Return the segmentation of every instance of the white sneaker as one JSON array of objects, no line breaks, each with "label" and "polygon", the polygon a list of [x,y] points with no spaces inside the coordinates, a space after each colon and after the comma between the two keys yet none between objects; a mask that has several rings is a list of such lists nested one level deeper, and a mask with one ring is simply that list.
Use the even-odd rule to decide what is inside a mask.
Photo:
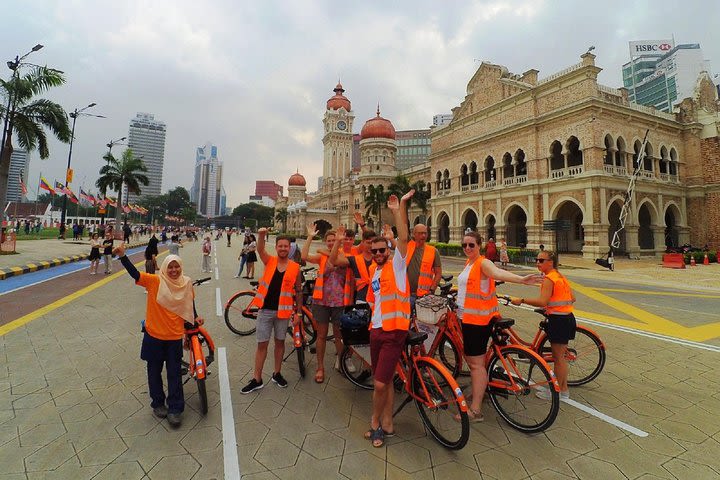
[{"label": "white sneaker", "polygon": [[235,275],[235,276],[232,277],[234,278],[239,278],[239,275]]},{"label": "white sneaker", "polygon": [[559,394],[561,400],[565,399],[566,400],[570,398],[569,391],[569,390],[567,391],[560,391]]},{"label": "white sneaker", "polygon": [[551,400],[551,395],[549,389],[546,387],[538,387],[536,390],[535,395],[537,398],[545,400]]}]

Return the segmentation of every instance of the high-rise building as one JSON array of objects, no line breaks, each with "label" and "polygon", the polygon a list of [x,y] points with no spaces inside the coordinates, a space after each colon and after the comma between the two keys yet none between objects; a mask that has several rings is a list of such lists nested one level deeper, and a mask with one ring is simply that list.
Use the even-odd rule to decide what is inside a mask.
[{"label": "high-rise building", "polygon": [[[147,174],[150,183],[146,186],[141,185],[141,196],[156,196],[161,194],[166,130],[166,123],[154,119],[154,115],[146,113],[138,113],[135,118],[130,121],[128,140],[128,145],[135,157],[141,157],[148,170]],[[139,199],[137,195],[130,193],[126,196],[128,203],[133,203]]]},{"label": "high-rise building", "polygon": [[397,152],[396,167],[399,171],[422,163],[427,161],[430,154],[431,146],[430,129],[424,129],[420,130],[397,131],[396,136]]},{"label": "high-rise building", "polygon": [[702,51],[699,44],[681,44],[674,46],[671,39],[657,41],[642,41],[630,42],[630,49],[631,61],[623,65],[623,85],[628,91],[630,101],[655,108],[662,111],[671,112],[674,104],[690,96],[695,88],[700,72],[705,71],[711,74],[709,64],[703,58]]},{"label": "high-rise building", "polygon": [[453,114],[451,113],[449,114],[438,114],[433,116],[433,126],[437,127],[442,126],[449,124],[452,120],[453,118]]},{"label": "high-rise building", "polygon": [[12,150],[10,162],[8,180],[8,185],[6,199],[8,201],[22,202],[23,197],[20,185],[21,174],[26,187],[28,184],[27,178],[29,170],[29,156],[26,150],[18,148]]},{"label": "high-rise building", "polygon": [[196,148],[196,153],[195,172],[193,186],[191,190],[191,201],[195,203],[197,207],[197,213],[206,217],[211,218],[224,214],[224,209],[221,209],[221,199],[223,190],[222,183],[222,162],[218,161],[217,150],[217,146],[207,143],[205,146]]},{"label": "high-rise building", "polygon": [[257,180],[255,190],[255,196],[266,196],[271,198],[276,201],[278,198],[283,196],[283,186],[278,184],[272,180]]}]

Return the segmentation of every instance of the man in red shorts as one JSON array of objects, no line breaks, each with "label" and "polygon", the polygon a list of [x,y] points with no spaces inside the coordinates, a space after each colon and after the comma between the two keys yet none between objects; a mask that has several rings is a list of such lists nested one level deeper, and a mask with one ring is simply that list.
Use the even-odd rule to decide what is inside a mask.
[{"label": "man in red shorts", "polygon": [[[388,262],[389,254],[388,239],[381,237],[373,238],[371,250],[375,264],[370,271],[370,287],[367,294],[367,300],[372,309],[370,341],[372,371],[374,378],[373,409],[370,428],[364,437],[372,441],[373,447],[382,447],[386,436],[392,436],[394,432],[392,413],[394,394],[392,382],[396,364],[399,360],[405,344],[410,319],[409,286],[405,259],[409,236],[406,205],[415,192],[411,190],[399,201],[394,194],[388,200],[388,207],[392,212],[398,235],[395,253],[391,262]],[[392,236],[392,231],[388,228],[384,235]]]}]

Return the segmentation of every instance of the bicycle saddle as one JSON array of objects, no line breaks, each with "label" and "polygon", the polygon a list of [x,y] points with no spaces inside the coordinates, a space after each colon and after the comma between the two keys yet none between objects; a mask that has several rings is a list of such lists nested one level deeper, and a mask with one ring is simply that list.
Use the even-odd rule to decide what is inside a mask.
[{"label": "bicycle saddle", "polygon": [[441,277],[444,281],[448,282],[452,280],[453,279],[453,275],[441,275]]},{"label": "bicycle saddle", "polygon": [[416,332],[409,329],[406,341],[406,345],[418,345],[424,342],[428,338],[428,334],[425,332]]},{"label": "bicycle saddle", "polygon": [[513,325],[515,324],[514,319],[508,318],[504,318],[500,319],[496,319],[493,323],[496,328],[503,329],[508,328]]},{"label": "bicycle saddle", "polygon": [[541,308],[536,308],[532,310],[535,311],[533,312],[543,315],[545,315],[545,309]]},{"label": "bicycle saddle", "polygon": [[259,285],[259,281],[251,281],[249,282],[251,286],[256,287]]}]

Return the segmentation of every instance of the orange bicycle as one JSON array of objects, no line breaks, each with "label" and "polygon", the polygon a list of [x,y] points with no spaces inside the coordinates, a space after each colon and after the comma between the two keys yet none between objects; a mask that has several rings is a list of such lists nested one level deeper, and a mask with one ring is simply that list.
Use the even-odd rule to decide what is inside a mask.
[{"label": "orange bicycle", "polygon": [[[396,367],[395,387],[399,392],[404,388],[408,395],[392,415],[396,416],[408,403],[414,401],[424,426],[439,443],[450,449],[462,449],[469,439],[469,419],[467,413],[467,404],[462,391],[450,373],[440,362],[422,354],[421,346],[428,334],[409,331],[406,341],[406,348]],[[364,389],[372,388],[371,375],[369,371],[369,331],[365,328],[351,331],[343,330],[343,337],[346,347],[343,351],[340,364],[343,372],[352,383]],[[352,362],[358,363],[357,371],[348,371],[348,365]]]},{"label": "orange bicycle", "polygon": [[[492,327],[491,340],[485,359],[488,376],[487,392],[493,406],[501,417],[514,428],[527,433],[533,433],[545,430],[555,421],[559,410],[559,386],[553,371],[543,357],[528,347],[510,342],[508,330],[514,323],[513,319],[496,317],[491,323]],[[462,330],[456,312],[455,296],[450,291],[450,286],[444,285],[441,291],[449,293],[446,297],[430,295],[418,299],[416,304],[418,321],[413,321],[413,328],[421,331],[427,337],[429,345],[423,345],[429,357],[435,358],[456,376],[459,374],[464,355]],[[542,390],[550,391],[550,399],[546,400],[537,395]]]},{"label": "orange bicycle", "polygon": [[[201,407],[201,412],[204,416],[208,411],[208,402],[205,382],[208,375],[208,366],[213,363],[214,359],[215,346],[213,340],[205,329],[199,324],[195,323],[185,322],[185,330],[184,347],[188,352],[189,358],[187,362],[182,361],[182,372],[189,377],[182,383],[186,383],[193,377],[197,384]],[[209,277],[193,281],[194,287],[212,279]],[[207,357],[203,351],[203,344],[207,346]]]}]

